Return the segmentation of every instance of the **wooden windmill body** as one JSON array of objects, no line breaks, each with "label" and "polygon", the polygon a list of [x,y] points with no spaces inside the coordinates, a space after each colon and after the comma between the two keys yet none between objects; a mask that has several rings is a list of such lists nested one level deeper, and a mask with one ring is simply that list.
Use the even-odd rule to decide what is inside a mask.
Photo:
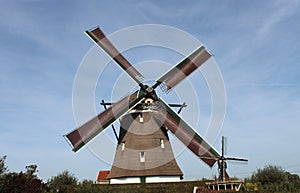
[{"label": "wooden windmill body", "polygon": [[120,126],[119,138],[114,160],[108,179],[111,179],[111,183],[142,182],[149,182],[180,181],[183,175],[174,157],[174,156],[166,128],[158,123],[151,115],[154,110],[134,110],[134,111],[122,117],[120,121],[121,128]]},{"label": "wooden windmill body", "polygon": [[114,161],[110,172],[107,177],[111,183],[127,183],[150,182],[177,181],[181,179],[183,175],[174,157],[173,151],[169,140],[168,133],[170,132],[176,137],[190,150],[206,164],[211,167],[217,162],[221,155],[208,143],[187,123],[173,110],[171,106],[158,96],[155,91],[156,88],[163,85],[167,92],[170,90],[209,59],[211,55],[202,45],[159,78],[153,86],[143,84],[141,80],[142,76],[122,55],[112,44],[98,27],[86,32],[93,41],[111,56],[114,60],[140,87],[137,91],[123,98],[81,126],[67,134],[65,136],[72,145],[75,152],[80,149],[92,139],[111,125],[115,121],[120,119],[120,129]]}]

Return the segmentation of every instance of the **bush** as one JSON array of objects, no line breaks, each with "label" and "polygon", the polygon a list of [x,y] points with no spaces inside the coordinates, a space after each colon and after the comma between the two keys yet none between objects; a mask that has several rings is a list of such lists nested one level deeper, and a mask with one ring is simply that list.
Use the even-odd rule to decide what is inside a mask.
[{"label": "bush", "polygon": [[258,169],[251,177],[249,182],[259,184],[259,189],[266,190],[270,192],[296,192],[300,191],[300,179],[298,175],[287,172],[280,167],[278,166],[269,165],[262,168],[264,169]]}]

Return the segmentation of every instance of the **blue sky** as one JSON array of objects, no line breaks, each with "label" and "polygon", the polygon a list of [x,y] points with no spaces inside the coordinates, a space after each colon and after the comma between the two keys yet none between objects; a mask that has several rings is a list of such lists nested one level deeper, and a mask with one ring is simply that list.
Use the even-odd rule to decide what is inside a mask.
[{"label": "blue sky", "polygon": [[[227,112],[220,136],[224,135],[228,137],[228,155],[247,157],[249,161],[248,165],[231,164],[228,171],[232,175],[243,177],[249,176],[255,170],[269,164],[279,165],[291,172],[300,174],[298,137],[300,133],[299,123],[300,107],[299,66],[300,1],[184,1],[180,2],[168,1],[161,2],[157,1],[74,1],[23,1],[8,1],[0,9],[0,148],[1,155],[8,155],[7,164],[11,171],[24,171],[26,165],[37,164],[39,168],[39,176],[46,180],[67,168],[81,179],[95,179],[97,171],[101,169],[109,169],[110,165],[100,160],[86,148],[75,155],[61,136],[76,127],[72,107],[72,96],[73,82],[80,63],[94,43],[82,32],[99,24],[105,33],[109,34],[126,27],[143,24],[159,24],[172,26],[188,32],[205,44],[214,55],[223,76],[227,95]],[[176,159],[188,180],[216,175],[216,167],[211,170],[187,150]],[[96,91],[99,97],[110,95],[110,87]],[[199,118],[207,120],[205,95],[200,105],[203,105],[203,116]],[[134,49],[126,54],[130,61],[135,61]],[[220,151],[220,137],[213,145]],[[183,111],[183,117],[189,119],[188,108]],[[180,61],[181,57],[177,56],[168,62]],[[111,65],[111,69],[121,73],[117,66]],[[154,49],[149,49],[158,54],[162,54]],[[200,134],[203,126],[200,121]],[[100,107],[96,111],[102,111]]]}]

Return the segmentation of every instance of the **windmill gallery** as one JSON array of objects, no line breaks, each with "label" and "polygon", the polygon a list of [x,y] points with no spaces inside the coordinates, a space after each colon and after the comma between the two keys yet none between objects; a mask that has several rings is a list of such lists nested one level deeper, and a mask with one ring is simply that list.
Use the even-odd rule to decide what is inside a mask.
[{"label": "windmill gallery", "polygon": [[[116,102],[112,103],[101,103],[105,108],[105,110],[76,129],[65,135],[66,138],[70,143],[74,151],[76,152],[83,147],[91,140],[110,126],[117,120],[120,119],[120,127],[119,134],[113,129],[117,139],[117,145],[114,160],[111,169],[105,178],[112,184],[139,183],[168,182],[174,182],[181,181],[183,174],[176,161],[169,138],[168,132],[170,132],[176,137],[190,150],[206,164],[212,168],[217,161],[219,168],[219,181],[225,182],[229,178],[226,172],[226,160],[248,161],[244,159],[224,157],[224,144],[222,139],[222,153],[221,155],[183,119],[178,115],[184,106],[186,107],[185,103],[181,104],[168,104],[156,94],[155,89],[160,86],[167,92],[174,87],[209,59],[211,55],[202,44],[201,46],[159,78],[153,85],[147,85],[143,83],[143,75],[137,71],[113,45],[104,34],[99,27],[92,29],[85,33],[116,62],[138,85],[139,89]],[[180,107],[178,113],[171,107]]]}]

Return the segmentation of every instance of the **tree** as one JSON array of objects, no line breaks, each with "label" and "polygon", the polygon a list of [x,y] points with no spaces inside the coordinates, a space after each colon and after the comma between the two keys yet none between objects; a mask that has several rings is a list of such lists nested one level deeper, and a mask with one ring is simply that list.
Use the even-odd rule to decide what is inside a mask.
[{"label": "tree", "polygon": [[6,172],[8,172],[7,166],[5,164],[6,156],[2,156],[4,157],[0,158],[0,176],[1,176]]},{"label": "tree", "polygon": [[250,181],[253,183],[259,184],[261,185],[261,189],[264,189],[271,192],[275,191],[277,192],[298,191],[299,191],[300,187],[300,179],[298,175],[287,172],[280,167],[278,166],[269,165],[262,168],[264,169],[259,169],[251,176]]},{"label": "tree", "polygon": [[282,168],[278,166],[277,166],[270,165],[266,166],[262,169],[258,169],[252,176],[252,181],[261,183],[263,185],[280,183],[289,181],[288,180],[288,176],[286,172]]},{"label": "tree", "polygon": [[78,179],[71,173],[67,170],[66,170],[61,173],[60,173],[56,176],[53,177],[49,180],[48,180],[47,184],[50,189],[55,190],[59,192],[66,193],[70,192],[74,192],[74,188],[75,189],[78,182]]},{"label": "tree", "polygon": [[[37,178],[37,176],[33,174],[38,170],[36,170],[37,166],[35,165],[29,165],[31,166],[26,166],[27,172],[25,173],[22,172],[18,173],[14,172],[6,173],[0,177],[0,192],[3,193],[13,193],[11,192],[20,193],[37,193],[46,192],[47,190],[46,186],[42,181],[41,179]],[[30,168],[35,168],[34,170],[28,169]]]}]

